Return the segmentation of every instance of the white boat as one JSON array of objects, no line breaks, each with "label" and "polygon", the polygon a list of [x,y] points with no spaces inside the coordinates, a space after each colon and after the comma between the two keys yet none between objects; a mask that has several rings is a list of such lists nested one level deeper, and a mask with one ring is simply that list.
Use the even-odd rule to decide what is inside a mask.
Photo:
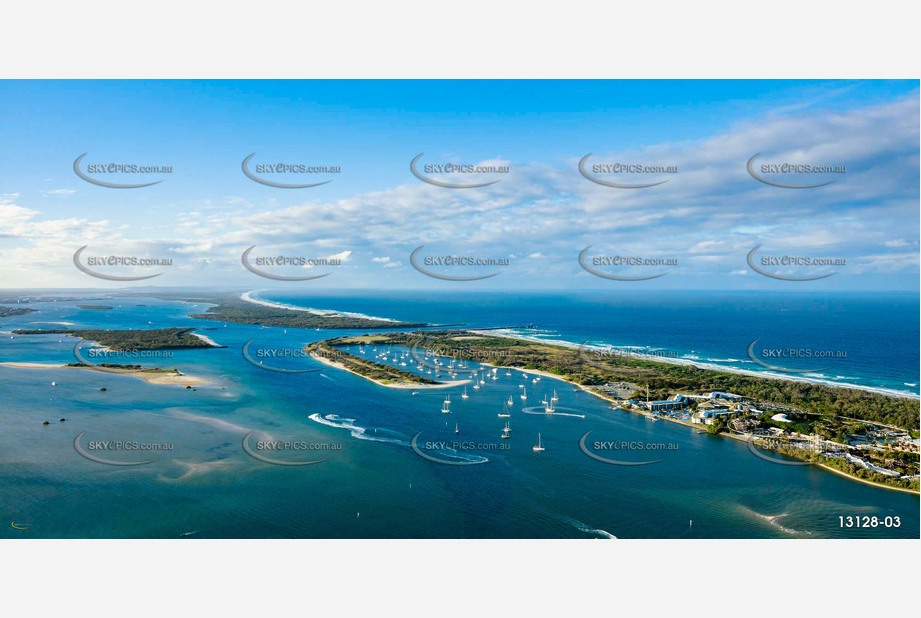
[{"label": "white boat", "polygon": [[512,376],[512,372],[511,371],[507,371],[505,375],[508,377],[511,377]]},{"label": "white boat", "polygon": [[459,434],[459,428],[457,423],[456,422],[455,430],[455,434]]},{"label": "white boat", "polygon": [[545,449],[542,445],[541,437],[539,432],[538,437],[538,441],[536,445],[532,447],[532,450],[536,452],[543,452]]},{"label": "white boat", "polygon": [[444,401],[442,407],[441,411],[443,414],[447,414],[451,413],[450,406],[451,401],[450,400],[450,396],[448,395]]},{"label": "white boat", "polygon": [[551,400],[545,407],[545,412],[547,413],[551,413],[555,412],[553,401]]},{"label": "white boat", "polygon": [[508,399],[507,404],[509,406],[513,406],[513,397],[510,395]]},{"label": "white boat", "polygon": [[498,413],[498,417],[503,418],[509,418],[511,415],[507,404],[504,404],[502,412]]},{"label": "white boat", "polygon": [[468,396],[466,389],[466,387],[465,385],[464,391],[462,395],[462,398],[465,399],[469,398],[469,394]]},{"label": "white boat", "polygon": [[506,420],[506,424],[502,432],[507,434],[510,433],[510,422]]},{"label": "white boat", "polygon": [[479,390],[480,386],[479,383],[475,383],[473,387],[475,391],[476,390]]},{"label": "white boat", "polygon": [[526,389],[525,387],[522,391],[522,393],[520,396],[522,400],[526,400],[527,398]]},{"label": "white boat", "polygon": [[553,395],[551,398],[551,401],[555,402],[559,400],[557,393],[555,389],[554,388]]}]

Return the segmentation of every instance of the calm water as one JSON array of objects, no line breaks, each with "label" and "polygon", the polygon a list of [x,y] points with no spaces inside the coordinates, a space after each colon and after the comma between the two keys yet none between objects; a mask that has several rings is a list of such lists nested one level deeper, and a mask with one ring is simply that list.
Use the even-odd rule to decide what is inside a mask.
[{"label": "calm water", "polygon": [[[812,467],[775,465],[752,456],[746,444],[611,409],[607,403],[558,381],[502,372],[462,399],[463,386],[419,391],[389,389],[307,359],[259,357],[259,350],[297,350],[310,341],[348,333],[244,326],[188,319],[205,306],[156,300],[118,298],[112,311],[80,310],[77,301],[35,304],[38,313],[2,319],[0,329],[54,327],[36,322],[65,322],[68,327],[143,328],[194,326],[226,348],[177,352],[170,358],[136,360],[147,366],[174,367],[210,382],[192,389],[81,370],[0,368],[0,508],[2,537],[221,537],[604,538],[918,538],[918,497],[873,487]],[[814,348],[848,350],[847,358],[820,377],[917,393],[918,301],[908,296],[779,296],[752,294],[575,296],[422,294],[296,296],[262,293],[267,300],[409,320],[482,326],[536,326],[517,333],[550,339],[670,350],[711,363],[745,367],[745,349],[754,338],[784,340],[807,338]],[[8,333],[0,338],[0,361],[72,362],[75,339],[59,336],[13,337]],[[78,434],[84,451],[95,441],[121,440],[172,445],[170,451],[96,453],[113,461],[158,460],[135,467],[107,466],[79,456],[73,445]],[[589,431],[588,441],[629,441],[670,447],[656,452],[597,451],[608,458],[662,461],[642,466],[609,465],[590,458],[579,449],[579,438]],[[250,448],[260,439],[335,446],[338,450],[258,452],[288,462],[326,459],[309,467],[272,465],[248,456],[241,442],[251,431]],[[840,529],[839,515],[899,516],[900,528]],[[275,368],[323,370],[309,373],[281,373],[254,366],[240,352],[249,340],[251,356]],[[459,466],[430,462],[409,447],[413,436],[421,452],[442,460],[487,463]],[[540,402],[557,390],[558,415],[540,415]],[[416,364],[395,347],[387,357],[409,366]],[[508,397],[514,399],[510,419],[496,417]],[[512,428],[510,441],[499,438],[506,419]],[[440,413],[446,395],[451,395],[451,414]],[[539,432],[546,451],[532,451]],[[469,441],[457,448],[430,442]]]}]

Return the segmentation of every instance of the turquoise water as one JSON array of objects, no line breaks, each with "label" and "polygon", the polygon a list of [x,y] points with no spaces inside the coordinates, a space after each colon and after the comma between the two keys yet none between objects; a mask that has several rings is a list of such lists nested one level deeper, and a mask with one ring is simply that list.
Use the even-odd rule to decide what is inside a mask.
[{"label": "turquoise water", "polygon": [[[172,357],[141,364],[178,368],[209,383],[195,387],[149,384],[137,378],[71,369],[26,369],[0,366],[0,536],[7,538],[449,538],[787,538],[918,538],[918,497],[869,486],[812,467],[775,465],[751,455],[746,444],[611,409],[609,404],[556,380],[501,371],[462,399],[463,386],[434,390],[389,389],[305,358],[264,359],[271,367],[321,370],[308,373],[281,373],[254,366],[240,352],[247,341],[257,350],[297,350],[310,341],[351,333],[265,328],[188,319],[205,306],[151,299],[115,298],[112,311],[80,310],[82,302],[35,303],[36,313],[1,320],[0,362],[72,363],[75,339],[53,335],[9,337],[13,328],[54,327],[34,322],[68,322],[68,327],[143,328],[194,326],[226,348],[175,352]],[[600,303],[593,315],[582,298],[571,300],[580,319],[549,318],[560,297],[507,298],[501,294],[459,306],[450,298],[368,300],[353,295],[310,299],[265,295],[272,300],[430,322],[468,321],[473,326],[536,326],[541,336],[565,339],[598,338],[613,344],[666,345],[661,332],[636,333],[633,325],[642,322],[643,299],[630,299],[626,306]],[[73,446],[79,433],[84,450],[94,441],[120,440],[171,445],[171,450],[152,452],[105,452],[100,457],[123,462],[157,459],[152,463],[130,467],[105,465],[80,456]],[[671,445],[670,450],[599,453],[630,462],[661,458],[658,463],[636,466],[609,465],[590,458],[579,448],[579,439],[589,430],[588,443],[613,440]],[[889,345],[889,366],[877,367],[870,386],[888,388],[917,374],[918,355]],[[251,449],[260,439],[339,447],[321,452],[290,449],[260,453],[288,463],[325,459],[309,466],[277,466],[251,457],[242,446],[249,432]],[[812,300],[786,300],[798,318],[766,318],[775,305],[754,299],[770,308],[756,319],[768,334],[806,328],[799,322]],[[868,336],[883,343],[917,338],[917,319],[877,322]],[[849,515],[899,516],[900,528],[841,529],[837,518]],[[839,323],[861,322],[873,308],[863,299],[830,303]],[[694,331],[673,322],[662,330],[709,342],[705,327]],[[557,416],[534,414],[555,389],[559,396]],[[726,337],[743,340],[746,327],[721,316]],[[432,462],[414,451],[409,442],[418,435],[416,445],[425,454],[449,461],[487,462],[460,466]],[[471,448],[426,447],[426,442],[470,441]],[[412,358],[396,347],[389,356],[413,369]],[[698,342],[693,349],[717,358],[721,351]],[[511,395],[511,419],[496,416]],[[499,438],[506,419],[513,430],[510,441]],[[626,334],[615,341],[595,324]],[[862,380],[861,371],[851,367],[839,374]],[[451,414],[440,413],[445,395],[451,395]],[[532,451],[539,432],[546,451]],[[520,400],[520,384],[527,388],[527,402]]]}]

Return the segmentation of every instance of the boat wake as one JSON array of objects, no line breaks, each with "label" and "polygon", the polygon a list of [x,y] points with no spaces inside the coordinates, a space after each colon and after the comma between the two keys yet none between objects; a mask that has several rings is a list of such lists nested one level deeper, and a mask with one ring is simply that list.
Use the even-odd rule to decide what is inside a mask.
[{"label": "boat wake", "polygon": [[356,419],[346,418],[341,417],[335,414],[322,415],[319,413],[315,413],[308,416],[311,421],[331,427],[349,430],[352,437],[358,439],[379,442],[397,444],[404,446],[409,446],[409,438],[397,432],[381,428],[366,428],[355,424]]},{"label": "boat wake", "polygon": [[808,531],[802,531],[787,527],[779,523],[778,520],[790,514],[788,513],[782,513],[778,515],[765,515],[743,507],[744,510],[757,517],[765,521],[787,534],[792,535],[811,535],[812,533]]},{"label": "boat wake", "polygon": [[551,416],[560,416],[580,418],[584,419],[586,415],[580,414],[563,412],[560,410],[573,410],[570,408],[558,408],[551,412],[549,412],[540,407],[529,407],[522,410],[523,413],[532,415]]},{"label": "boat wake", "polygon": [[605,530],[592,527],[584,523],[566,516],[561,515],[557,517],[562,521],[574,527],[582,532],[601,538],[608,539],[616,539],[619,538]]},{"label": "boat wake", "polygon": [[441,449],[441,450],[432,451],[443,457],[471,463],[485,463],[489,461],[489,458],[482,456],[469,453],[463,453],[453,449]]}]

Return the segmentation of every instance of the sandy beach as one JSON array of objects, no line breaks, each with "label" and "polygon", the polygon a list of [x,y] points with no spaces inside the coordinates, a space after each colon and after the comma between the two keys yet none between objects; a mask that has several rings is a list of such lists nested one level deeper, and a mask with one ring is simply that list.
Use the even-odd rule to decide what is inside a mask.
[{"label": "sandy beach", "polygon": [[138,378],[152,384],[164,385],[195,386],[209,383],[204,379],[179,373],[166,373],[143,370],[113,368],[94,366],[80,366],[23,362],[3,362],[0,366],[29,369],[71,369],[92,371]]},{"label": "sandy beach", "polygon": [[209,337],[205,335],[195,332],[191,332],[192,335],[198,338],[207,344],[213,347],[224,347],[217,343]]},{"label": "sandy beach", "polygon": [[272,308],[304,312],[319,316],[348,317],[375,320],[386,322],[399,322],[394,319],[368,315],[360,313],[335,311],[336,310],[322,310],[302,307],[257,299],[252,296],[257,290],[253,290],[241,294],[240,300],[247,302]]}]

